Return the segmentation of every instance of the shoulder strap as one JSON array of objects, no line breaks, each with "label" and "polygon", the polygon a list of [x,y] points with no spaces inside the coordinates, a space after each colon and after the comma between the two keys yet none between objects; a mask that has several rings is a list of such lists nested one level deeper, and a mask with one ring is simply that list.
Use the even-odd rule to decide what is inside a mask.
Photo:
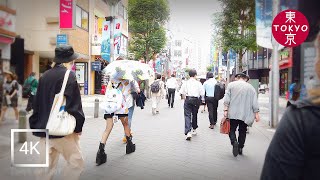
[{"label": "shoulder strap", "polygon": [[70,70],[67,70],[65,74],[62,86],[60,93],[61,96],[65,95],[64,94],[68,79],[69,78]]}]

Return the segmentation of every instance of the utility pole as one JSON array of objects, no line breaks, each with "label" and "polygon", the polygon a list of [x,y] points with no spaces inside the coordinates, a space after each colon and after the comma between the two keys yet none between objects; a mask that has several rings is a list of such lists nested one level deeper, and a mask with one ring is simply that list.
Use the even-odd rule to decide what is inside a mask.
[{"label": "utility pole", "polygon": [[229,56],[230,54],[228,50],[227,55],[227,84],[231,83],[230,82],[230,61]]},{"label": "utility pole", "polygon": [[[271,109],[272,113],[271,120],[271,127],[274,128],[277,126],[278,122],[278,118],[279,96],[279,60],[278,55],[279,57],[278,51],[279,45],[277,41],[276,41],[274,37],[272,37],[272,43],[273,47],[272,54],[272,80],[271,103]],[[273,18],[275,18],[279,12],[279,9],[280,5],[279,0],[273,0]]]}]

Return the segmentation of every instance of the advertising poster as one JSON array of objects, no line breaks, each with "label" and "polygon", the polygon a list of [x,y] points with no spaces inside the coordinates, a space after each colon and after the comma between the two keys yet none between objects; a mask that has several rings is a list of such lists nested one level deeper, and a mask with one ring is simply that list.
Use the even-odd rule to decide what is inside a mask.
[{"label": "advertising poster", "polygon": [[110,62],[110,55],[111,51],[110,42],[110,34],[111,36],[110,25],[111,27],[110,21],[104,21],[103,24],[102,32],[101,49],[101,55],[102,59],[106,60],[106,61]]},{"label": "advertising poster", "polygon": [[[262,47],[272,49],[272,41],[271,43],[272,37],[272,30],[271,26],[273,21],[272,8],[273,0],[256,0],[256,28],[257,44]],[[280,0],[280,12],[287,9],[297,9],[298,7],[298,0]],[[284,47],[281,45],[279,45],[279,49],[281,49]]]},{"label": "advertising poster", "polygon": [[77,81],[79,84],[83,84],[85,81],[85,63],[76,63],[76,75]]},{"label": "advertising poster", "polygon": [[120,19],[115,19],[114,36],[114,49],[115,59],[119,56],[121,51],[120,52],[121,48],[122,44],[121,45],[122,27],[122,21],[124,20]]}]

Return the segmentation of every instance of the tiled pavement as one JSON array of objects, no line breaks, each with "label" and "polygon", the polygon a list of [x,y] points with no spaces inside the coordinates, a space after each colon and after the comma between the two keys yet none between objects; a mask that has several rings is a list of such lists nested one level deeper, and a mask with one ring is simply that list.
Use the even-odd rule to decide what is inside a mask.
[{"label": "tiled pavement", "polygon": [[[95,164],[95,157],[99,143],[100,138],[105,126],[105,122],[102,118],[102,111],[98,119],[93,119],[93,102],[96,97],[89,96],[83,98],[83,104],[87,118],[81,139],[82,152],[85,159],[86,165],[85,170],[80,178],[84,180],[88,179],[93,180],[108,179],[112,180],[159,179],[179,179],[244,180],[255,180],[259,178],[264,159],[265,154],[273,134],[268,128],[267,123],[263,121],[254,125],[250,130],[244,150],[244,156],[233,157],[231,151],[232,149],[227,135],[223,135],[219,133],[219,126],[212,130],[208,128],[208,113],[199,113],[199,123],[198,135],[192,138],[191,142],[186,141],[184,134],[183,104],[181,100],[176,100],[176,104],[174,109],[168,109],[164,99],[160,106],[160,114],[156,116],[151,116],[150,102],[147,102],[147,107],[143,110],[136,108],[133,123],[133,127],[134,143],[136,143],[136,152],[129,155],[125,155],[125,146],[121,140],[123,136],[123,129],[120,123],[115,124],[114,129],[107,143],[106,149],[108,156],[108,162],[98,167]],[[11,121],[7,121],[0,129],[0,144],[6,144],[0,147],[0,171],[1,179],[35,179],[30,176],[32,169],[24,170],[10,167],[9,149],[5,148],[9,139],[5,137],[15,125]],[[220,102],[219,111],[219,118],[222,118],[222,102]],[[61,171],[65,162],[61,159],[58,172]],[[261,97],[261,106],[269,106],[265,104],[264,97]],[[262,114],[267,115],[267,109],[262,109]],[[264,121],[269,118],[263,117]],[[59,174],[55,179],[59,179]]]}]

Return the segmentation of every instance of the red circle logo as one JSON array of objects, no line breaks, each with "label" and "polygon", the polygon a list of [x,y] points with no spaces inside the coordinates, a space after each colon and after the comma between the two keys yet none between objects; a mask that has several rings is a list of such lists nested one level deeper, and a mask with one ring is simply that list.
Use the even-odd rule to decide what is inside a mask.
[{"label": "red circle logo", "polygon": [[286,47],[295,47],[301,45],[306,39],[309,33],[309,24],[307,18],[300,12],[296,10],[287,10],[280,12],[274,19],[272,25],[272,33],[276,41],[280,44]]}]

